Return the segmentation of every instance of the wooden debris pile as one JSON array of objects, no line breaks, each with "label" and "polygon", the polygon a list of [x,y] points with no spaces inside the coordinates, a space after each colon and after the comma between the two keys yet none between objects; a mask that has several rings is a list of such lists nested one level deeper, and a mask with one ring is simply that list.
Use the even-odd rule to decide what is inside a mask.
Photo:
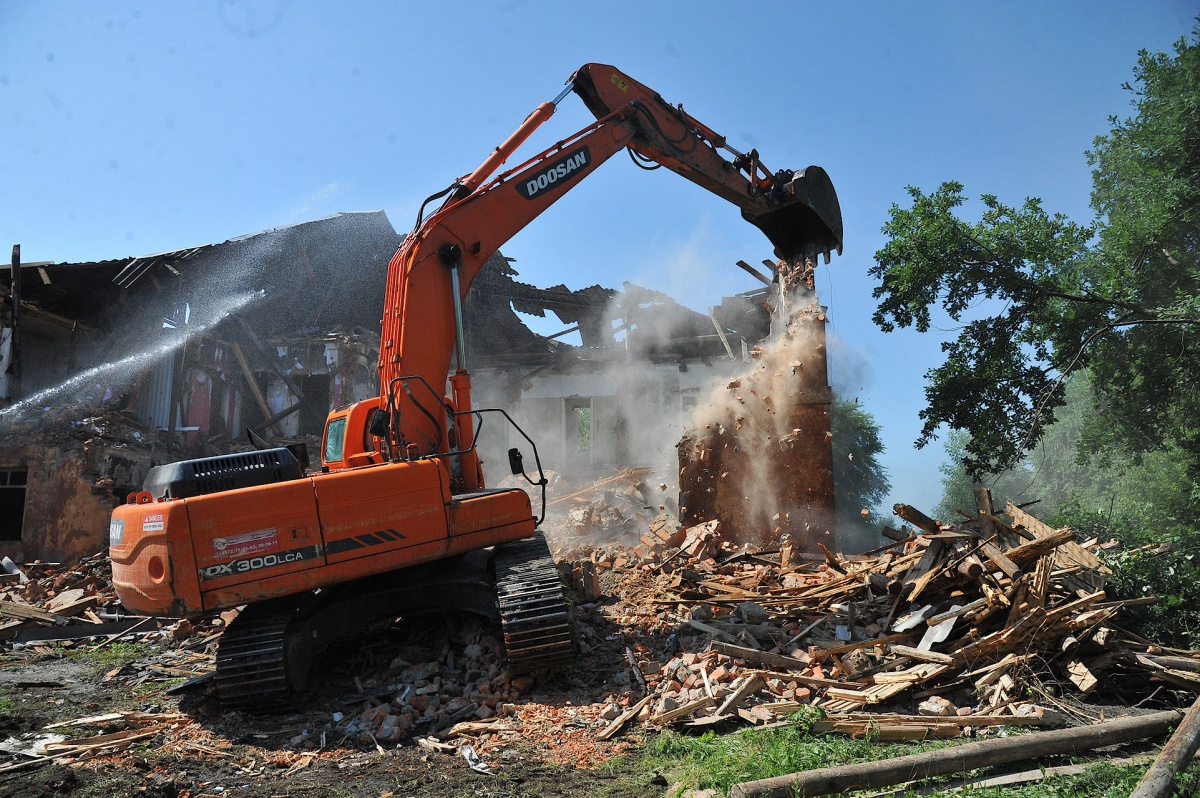
[{"label": "wooden debris pile", "polygon": [[[1011,503],[1002,514],[994,512],[984,490],[977,515],[960,524],[939,524],[910,506],[896,505],[895,512],[917,528],[894,544],[860,556],[841,556],[826,550],[824,563],[793,561],[786,544],[779,553],[740,553],[721,561],[684,555],[662,558],[647,570],[658,575],[642,592],[642,600],[659,607],[660,628],[675,623],[682,649],[667,657],[648,649],[630,651],[635,680],[645,686],[644,699],[612,721],[703,727],[734,720],[763,726],[809,706],[818,708],[830,729],[900,738],[958,735],[965,727],[995,725],[1052,725],[1066,721],[1071,709],[1057,699],[1063,693],[1145,695],[1162,686],[1200,693],[1200,652],[1168,651],[1119,628],[1115,618],[1121,607],[1153,600],[1109,601],[1103,589],[1109,572],[1096,555],[1097,541],[1078,542],[1072,529],[1053,529]],[[593,566],[610,562],[606,555],[592,554]]]},{"label": "wooden debris pile", "polygon": [[117,603],[111,583],[111,572],[106,552],[83,559],[75,566],[67,568],[57,563],[32,562],[20,567],[7,558],[3,559],[3,571],[0,575],[0,641],[10,641],[24,629],[87,624],[100,625],[104,623],[97,613],[105,606]]},{"label": "wooden debris pile", "polygon": [[217,643],[228,618],[220,617],[194,621],[128,615],[121,607],[112,586],[110,564],[106,551],[86,558],[71,566],[55,563],[32,562],[19,566],[4,557],[0,563],[3,573],[0,584],[0,648],[22,650],[21,657],[52,656],[56,648],[79,646],[95,650],[123,640],[151,638],[163,645],[156,662],[119,667],[106,674],[104,680],[132,688],[155,682],[176,682],[181,678],[196,678],[211,672]]},{"label": "wooden debris pile", "polygon": [[[632,725],[709,727],[780,724],[799,711],[807,712],[815,730],[898,739],[957,736],[999,726],[1053,726],[1073,719],[1080,710],[1062,694],[1114,694],[1133,702],[1159,688],[1200,693],[1200,652],[1166,650],[1119,628],[1117,612],[1131,601],[1110,601],[1104,591],[1108,572],[1096,554],[1101,545],[1049,527],[1017,506],[996,514],[984,494],[977,515],[959,524],[937,524],[909,506],[897,506],[896,512],[915,528],[884,548],[853,557],[826,551],[821,562],[794,556],[787,541],[775,552],[733,549],[713,522],[686,529],[653,517],[635,544],[575,545],[560,564],[580,588],[571,616],[581,649],[576,664],[557,680],[541,683],[507,673],[499,630],[471,617],[405,620],[394,635],[381,634],[334,653],[357,691],[328,698],[283,744],[311,755],[343,740],[367,749],[407,741],[436,752],[468,744],[482,757],[533,742],[549,760],[591,765],[620,749],[619,736]],[[79,628],[75,635],[102,634],[101,647],[129,633],[128,625],[114,630],[105,558],[96,556],[71,569],[28,564],[0,587],[0,603],[23,634]],[[104,683],[130,690],[155,682],[199,681],[211,671],[213,650],[233,610],[207,622],[124,620],[154,630],[163,650],[107,672]],[[151,730],[124,718],[126,737],[69,741],[101,752]],[[87,599],[93,601],[72,617],[61,611]]]}]

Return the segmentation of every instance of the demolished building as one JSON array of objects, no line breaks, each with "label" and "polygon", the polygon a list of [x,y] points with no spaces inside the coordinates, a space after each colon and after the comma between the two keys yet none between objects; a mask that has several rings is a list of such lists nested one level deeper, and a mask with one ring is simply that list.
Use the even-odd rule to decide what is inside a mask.
[{"label": "demolished building", "polygon": [[[0,293],[4,356],[13,367],[0,392],[0,551],[16,559],[74,560],[103,548],[110,510],[140,486],[152,465],[246,448],[246,428],[272,440],[316,442],[328,411],[378,394],[379,327],[387,265],[401,238],[382,212],[344,213],[212,244],[139,257],[73,264],[23,264],[15,288]],[[622,467],[649,466],[668,476],[675,470],[675,444],[712,385],[740,371],[770,329],[767,287],[724,299],[705,314],[685,308],[667,296],[626,282],[620,290],[599,286],[542,288],[519,282],[512,261],[496,254],[473,283],[466,305],[468,364],[475,378],[475,406],[506,409],[538,444],[543,465],[579,484]],[[484,425],[478,441],[492,481],[501,479],[514,432]],[[531,331],[518,314],[557,317],[565,329],[545,336]]]},{"label": "demolished building", "polygon": [[[579,483],[623,467],[647,466],[668,474],[674,471],[675,447],[697,404],[705,399],[714,381],[735,373],[749,361],[750,348],[767,335],[771,326],[763,289],[725,298],[707,314],[688,309],[666,295],[625,282],[621,291],[596,285],[572,291],[561,285],[544,289],[518,282],[510,261],[494,257],[473,285],[467,301],[468,362],[475,377],[476,406],[504,406],[536,438],[546,464]],[[509,429],[489,438],[486,430],[479,436],[484,458],[490,462],[503,462],[503,451],[519,442]],[[534,334],[520,319],[517,312],[539,317],[551,314],[567,327],[547,336]],[[578,346],[560,340],[574,333],[580,337]]]},{"label": "demolished building", "polygon": [[0,428],[0,553],[18,559],[72,560],[103,548],[111,508],[141,486],[148,468],[161,462],[230,451],[250,428],[272,438],[300,439],[321,433],[328,407],[377,395],[376,368],[384,275],[399,238],[383,212],[347,213],[211,244],[145,256],[86,263],[20,264],[1,296],[6,372]]}]

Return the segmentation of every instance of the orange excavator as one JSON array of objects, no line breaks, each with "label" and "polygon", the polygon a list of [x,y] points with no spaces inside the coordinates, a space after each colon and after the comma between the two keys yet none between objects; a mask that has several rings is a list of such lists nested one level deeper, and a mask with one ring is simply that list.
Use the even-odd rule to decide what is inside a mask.
[{"label": "orange excavator", "polygon": [[[302,456],[288,446],[179,462],[153,468],[142,488],[111,514],[110,543],[114,585],[123,605],[136,612],[189,618],[243,605],[219,643],[216,680],[220,698],[231,706],[262,708],[285,701],[305,685],[313,656],[339,637],[361,632],[380,620],[430,611],[464,609],[500,619],[512,672],[551,668],[572,658],[572,646],[559,578],[537,527],[544,516],[546,483],[533,441],[517,428],[531,448],[537,476],[527,475],[520,449],[509,450],[510,470],[542,490],[542,514],[536,518],[525,489],[487,489],[474,441],[486,418],[515,425],[504,411],[473,408],[463,340],[462,302],[488,256],[617,152],[627,148],[638,165],[666,167],[733,203],[772,242],[777,256],[794,263],[841,251],[842,225],[837,195],[821,167],[770,173],[754,151],[739,153],[723,137],[614,67],[589,63],[578,70],[555,100],[541,104],[477,169],[428,199],[388,266],[379,364],[380,396],[331,413],[325,425],[319,470],[308,473]],[[491,177],[573,89],[598,120],[505,173]]]}]

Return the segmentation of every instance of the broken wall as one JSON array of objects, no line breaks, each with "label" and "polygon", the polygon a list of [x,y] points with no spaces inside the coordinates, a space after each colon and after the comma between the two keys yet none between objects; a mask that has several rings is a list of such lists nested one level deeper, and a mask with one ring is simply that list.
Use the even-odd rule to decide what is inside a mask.
[{"label": "broken wall", "polygon": [[108,520],[118,496],[140,487],[154,460],[150,454],[129,451],[127,446],[115,449],[104,443],[89,445],[65,441],[49,444],[43,436],[39,442],[23,446],[0,446],[0,470],[26,472],[23,507],[24,520],[11,514],[0,519],[5,533],[0,543],[0,554],[19,562],[34,560],[73,562],[107,547]]},{"label": "broken wall", "polygon": [[[687,426],[692,407],[713,384],[736,372],[743,364],[727,360],[691,363],[682,372],[677,364],[652,364],[617,352],[586,364],[576,363],[568,368],[580,373],[541,373],[528,376],[486,368],[476,368],[474,380],[476,407],[503,406],[537,444],[543,467],[568,477],[573,482],[585,482],[624,467],[650,467],[674,484],[675,444]],[[488,419],[478,441],[489,481],[497,482],[507,465],[506,449],[525,445],[520,435],[496,419]]]},{"label": "broken wall", "polygon": [[758,546],[778,547],[787,535],[796,551],[821,556],[821,546],[836,548],[830,409],[833,397],[828,378],[824,309],[816,299],[812,266],[779,263],[772,340],[755,349],[753,368],[715,391],[695,415],[693,427],[679,443],[678,455],[681,517],[686,526],[717,519],[725,539]]}]

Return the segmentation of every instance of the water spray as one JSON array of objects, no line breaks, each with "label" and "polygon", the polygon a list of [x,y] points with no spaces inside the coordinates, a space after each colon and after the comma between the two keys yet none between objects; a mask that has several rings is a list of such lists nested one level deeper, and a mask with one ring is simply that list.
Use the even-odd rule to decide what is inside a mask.
[{"label": "water spray", "polygon": [[56,399],[85,387],[95,381],[122,382],[130,379],[137,374],[183,346],[194,336],[210,329],[229,316],[264,298],[267,291],[260,289],[229,297],[212,309],[212,316],[208,321],[176,327],[182,333],[151,349],[133,354],[116,361],[96,366],[78,374],[57,385],[38,392],[6,408],[0,409],[0,423],[13,423],[30,409],[42,406],[45,402]]}]

